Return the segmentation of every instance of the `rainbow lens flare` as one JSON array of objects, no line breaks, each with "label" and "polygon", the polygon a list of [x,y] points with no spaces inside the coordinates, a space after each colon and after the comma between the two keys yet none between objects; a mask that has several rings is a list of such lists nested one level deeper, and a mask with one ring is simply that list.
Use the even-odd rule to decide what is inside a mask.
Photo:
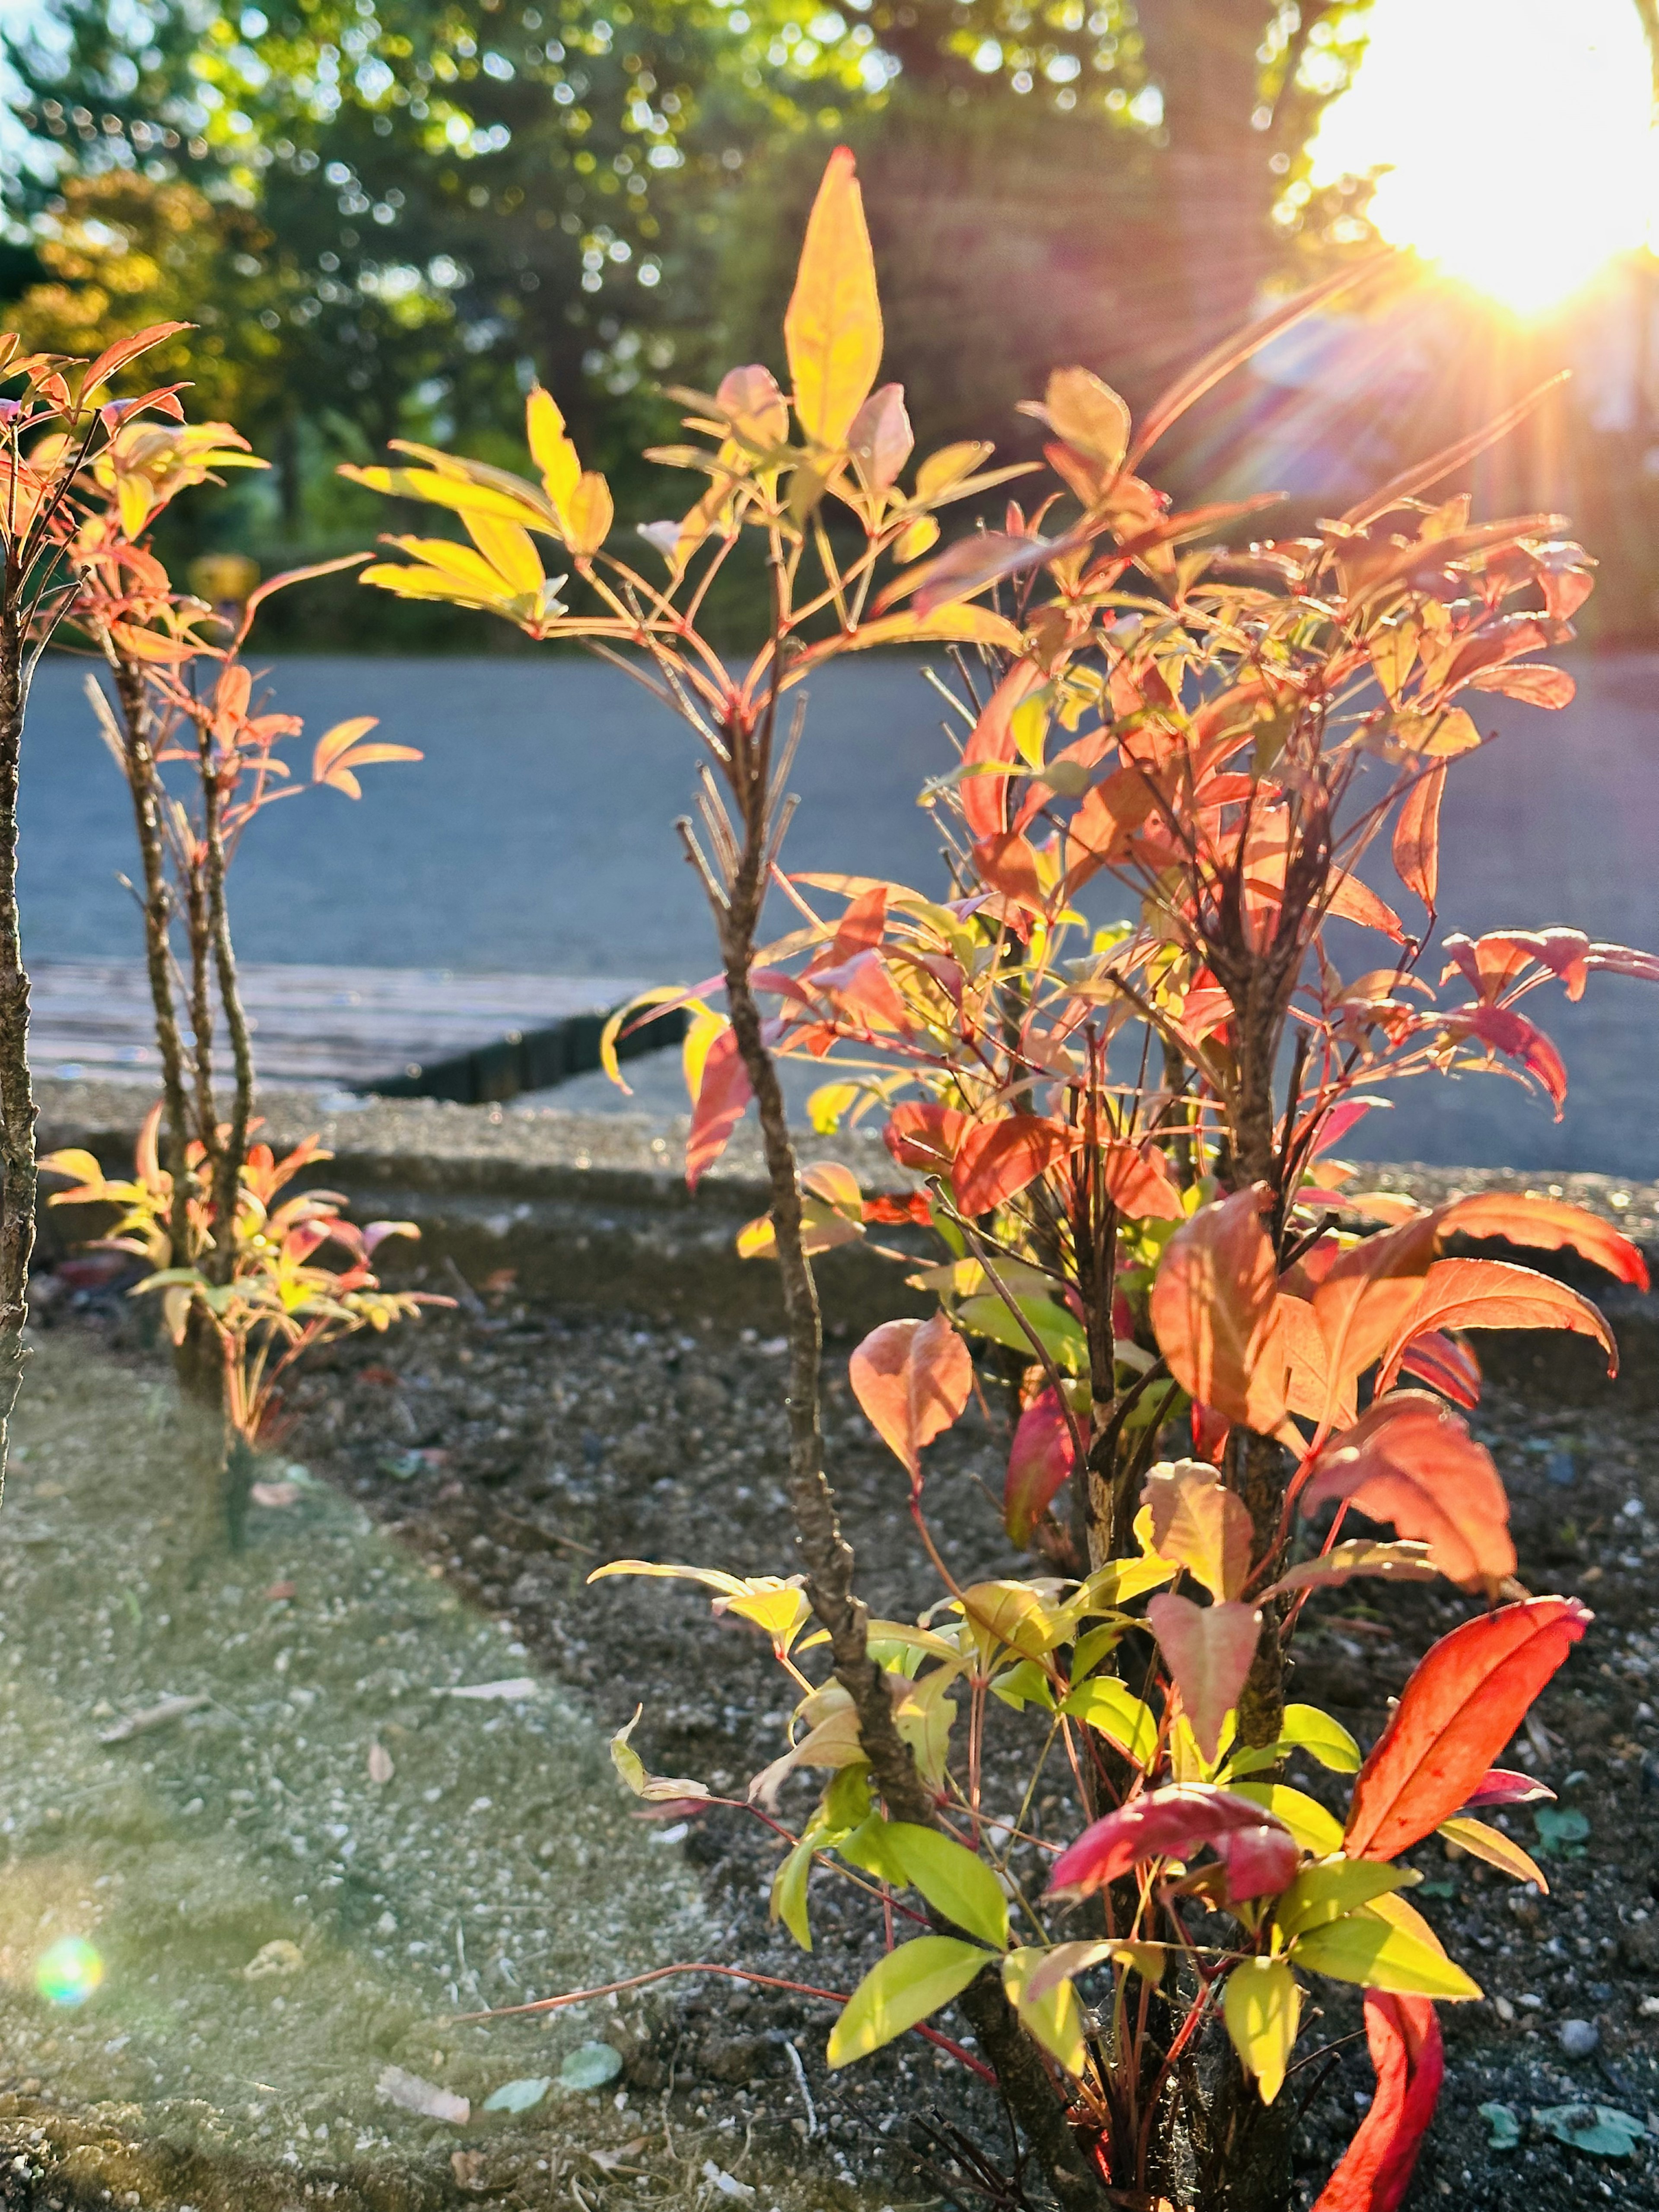
[{"label": "rainbow lens flare", "polygon": [[100,1955],[90,1942],[81,1936],[65,1936],[54,1942],[38,1960],[35,1979],[40,1996],[56,2006],[76,2006],[86,2001],[100,1984],[104,1978],[104,1966]]}]

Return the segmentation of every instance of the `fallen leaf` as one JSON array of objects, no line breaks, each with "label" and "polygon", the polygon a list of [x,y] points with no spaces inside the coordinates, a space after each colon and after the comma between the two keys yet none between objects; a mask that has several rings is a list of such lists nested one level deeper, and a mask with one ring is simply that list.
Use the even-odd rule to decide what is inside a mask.
[{"label": "fallen leaf", "polygon": [[458,2150],[451,2154],[450,2163],[458,2185],[465,2190],[476,2191],[483,2188],[483,2172],[485,2154],[480,2150]]},{"label": "fallen leaf", "polygon": [[370,1781],[377,1784],[385,1784],[392,1779],[395,1772],[395,1765],[390,1754],[377,1739],[371,1743],[368,1758],[368,1771]]},{"label": "fallen leaf", "polygon": [[264,1509],[279,1509],[295,1504],[301,1494],[300,1486],[291,1481],[281,1480],[273,1482],[255,1481],[251,1486],[249,1495],[252,1503]]},{"label": "fallen leaf", "polygon": [[622,2071],[622,2055],[610,2044],[595,2041],[582,2044],[568,2054],[561,2066],[558,2079],[561,2087],[568,2090],[590,2091],[604,2087]]},{"label": "fallen leaf", "polygon": [[242,1970],[243,1978],[251,1980],[289,1976],[301,1971],[305,1964],[303,1954],[299,1947],[289,1939],[275,1939],[263,1945]]},{"label": "fallen leaf", "polygon": [[502,2112],[520,2113],[532,2109],[539,2103],[551,2085],[551,2077],[520,2077],[502,2084],[485,2100],[483,2109],[487,2112]]},{"label": "fallen leaf", "polygon": [[270,1602],[276,1602],[292,1600],[297,1594],[297,1586],[293,1581],[283,1581],[273,1584],[263,1593],[264,1601]]},{"label": "fallen leaf", "polygon": [[439,1693],[458,1699],[483,1702],[526,1701],[538,1695],[538,1686],[533,1678],[521,1676],[473,1685],[440,1689]]},{"label": "fallen leaf", "polygon": [[464,2126],[471,2118],[471,2101],[392,2064],[385,2067],[375,2085],[379,2097],[416,2115]]}]

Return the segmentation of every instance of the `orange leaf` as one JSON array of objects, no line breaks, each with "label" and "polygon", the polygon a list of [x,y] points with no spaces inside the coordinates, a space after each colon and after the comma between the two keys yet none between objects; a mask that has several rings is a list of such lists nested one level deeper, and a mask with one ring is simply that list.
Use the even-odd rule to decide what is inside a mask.
[{"label": "orange leaf", "polygon": [[1171,1239],[1152,1291],[1152,1321],[1161,1350],[1182,1389],[1230,1420],[1268,1434],[1281,1425],[1285,1415],[1286,1358],[1278,1310],[1274,1255],[1261,1219],[1261,1194],[1249,1189],[1205,1208]]},{"label": "orange leaf", "polygon": [[1210,1762],[1217,1758],[1224,1717],[1236,1705],[1250,1668],[1261,1632],[1261,1616],[1257,1607],[1231,1601],[1201,1608],[1185,1598],[1164,1591],[1149,1600],[1146,1615],[1175,1683],[1204,1759]]},{"label": "orange leaf", "polygon": [[1045,904],[1036,853],[1026,837],[1015,830],[994,835],[973,846],[973,864],[984,882],[1006,897],[1035,912],[1042,912]]},{"label": "orange leaf", "polygon": [[1508,1498],[1492,1455],[1442,1400],[1426,1392],[1406,1390],[1380,1398],[1356,1425],[1316,1456],[1299,1503],[1305,1515],[1330,1500],[1345,1500],[1374,1520],[1390,1522],[1403,1538],[1427,1542],[1432,1564],[1449,1579],[1469,1589],[1492,1593],[1516,1569],[1516,1553],[1510,1534]]},{"label": "orange leaf", "polygon": [[1438,822],[1447,773],[1443,762],[1419,776],[1407,793],[1395,829],[1393,842],[1393,860],[1402,884],[1421,900],[1431,914],[1436,910],[1438,862]]},{"label": "orange leaf", "polygon": [[972,1385],[972,1360],[965,1345],[941,1312],[926,1322],[912,1318],[884,1322],[865,1338],[851,1357],[848,1371],[850,1383],[863,1413],[910,1473],[915,1489],[921,1486],[921,1450],[956,1421],[965,1407]]},{"label": "orange leaf", "polygon": [[355,717],[334,726],[318,740],[313,753],[312,774],[313,781],[325,781],[333,767],[367,732],[378,726],[379,718],[372,715]]},{"label": "orange leaf", "polygon": [[90,364],[81,386],[83,400],[137,356],[174,335],[196,326],[183,320],[158,323],[113,343]]},{"label": "orange leaf", "polygon": [[1184,1215],[1181,1191],[1170,1177],[1164,1155],[1150,1145],[1144,1151],[1126,1140],[1114,1139],[1102,1148],[1103,1177],[1106,1195],[1121,1213],[1133,1220],[1156,1219],[1181,1220]]},{"label": "orange leaf", "polygon": [[1391,1860],[1430,1833],[1468,1802],[1592,1617],[1576,1598],[1533,1598],[1465,1622],[1431,1647],[1409,1679],[1386,1728],[1356,1778],[1344,1845],[1348,1856]]},{"label": "orange leaf", "polygon": [[1529,1269],[1496,1261],[1446,1260],[1437,1261],[1426,1273],[1417,1301],[1400,1322],[1383,1352],[1375,1389],[1384,1391],[1398,1371],[1402,1357],[1413,1339],[1427,1332],[1476,1328],[1556,1328],[1592,1337],[1607,1351],[1609,1376],[1618,1373],[1618,1347],[1610,1328],[1596,1307],[1574,1290]]},{"label": "orange leaf", "polygon": [[809,438],[836,449],[844,446],[853,422],[875,382],[883,349],[883,328],[874,267],[853,153],[838,146],[830,156],[812,209],[784,328],[797,416]]},{"label": "orange leaf", "polygon": [[1570,703],[1577,693],[1575,680],[1567,672],[1547,664],[1524,664],[1484,670],[1469,679],[1468,688],[1502,694],[1513,699],[1551,709],[1558,709]]},{"label": "orange leaf", "polygon": [[908,1101],[895,1108],[882,1134],[888,1149],[899,1164],[929,1174],[949,1173],[968,1121],[965,1114],[934,1101]]},{"label": "orange leaf", "polygon": [[1142,1501],[1152,1515],[1152,1550],[1185,1568],[1217,1601],[1237,1597],[1249,1579],[1253,1537],[1251,1517],[1242,1498],[1223,1486],[1216,1468],[1201,1461],[1163,1462],[1152,1468],[1142,1492]]},{"label": "orange leaf", "polygon": [[1035,1115],[1016,1115],[969,1127],[962,1138],[951,1170],[953,1190],[962,1212],[971,1218],[1000,1206],[1071,1154],[1074,1133],[1065,1124]]},{"label": "orange leaf", "polygon": [[[1013,711],[1043,683],[1042,672],[1030,661],[1017,661],[997,686],[979,717],[961,756],[964,768],[992,762],[1014,763],[1018,754],[1012,726]],[[976,842],[1001,834],[1007,826],[1007,780],[999,776],[980,775],[966,778],[959,787],[964,820]]]},{"label": "orange leaf", "polygon": [[1437,1212],[1442,1237],[1455,1231],[1476,1238],[1496,1237],[1536,1249],[1572,1249],[1623,1282],[1646,1291],[1649,1287],[1649,1272],[1642,1252],[1631,1240],[1598,1216],[1568,1202],[1540,1195],[1488,1192],[1454,1200]]}]

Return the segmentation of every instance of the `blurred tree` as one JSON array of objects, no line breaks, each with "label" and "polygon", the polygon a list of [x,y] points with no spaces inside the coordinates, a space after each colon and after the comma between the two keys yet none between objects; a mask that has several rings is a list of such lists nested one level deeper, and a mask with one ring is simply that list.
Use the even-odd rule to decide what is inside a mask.
[{"label": "blurred tree", "polygon": [[814,11],[760,0],[278,0],[217,10],[198,0],[49,0],[43,22],[6,48],[27,92],[21,118],[47,161],[7,179],[4,205],[49,264],[24,313],[38,333],[189,312],[209,332],[201,375],[276,466],[287,537],[352,526],[327,465],[401,434],[513,446],[516,385],[533,370],[555,385],[599,465],[622,470],[624,503],[649,500],[625,471],[641,427],[617,398],[703,369],[746,330],[773,329],[797,217],[830,135],[857,141],[890,289],[895,372],[937,394],[940,434],[965,434],[1005,412],[1058,354],[1111,364],[1133,384],[1242,315],[1307,191],[1298,170],[1312,122],[1353,66],[1364,6],[1327,0],[852,0]]}]

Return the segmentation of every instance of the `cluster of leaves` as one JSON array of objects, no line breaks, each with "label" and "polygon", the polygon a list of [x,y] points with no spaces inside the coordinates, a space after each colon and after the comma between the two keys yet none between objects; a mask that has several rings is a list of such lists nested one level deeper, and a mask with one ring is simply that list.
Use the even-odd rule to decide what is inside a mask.
[{"label": "cluster of leaves", "polygon": [[[472,544],[402,537],[366,583],[495,611],[534,637],[579,639],[638,676],[703,742],[701,831],[680,826],[715,914],[723,974],[694,993],[653,993],[635,1018],[688,1003],[693,1185],[757,1099],[774,1196],[742,1249],[778,1259],[791,1334],[792,1486],[806,1574],[759,1579],[625,1561],[601,1572],[693,1573],[765,1632],[800,1697],[787,1750],[750,1784],[763,1818],[799,1766],[833,1775],[777,1876],[774,1908],[805,1944],[813,1866],[836,1867],[927,1932],[896,1944],[848,2000],[830,2048],[845,2063],[958,2000],[1065,2203],[1169,2183],[1183,2141],[1214,2195],[1268,2203],[1306,1973],[1362,1985],[1380,2091],[1323,2203],[1397,2204],[1440,2080],[1434,2003],[1480,1994],[1407,1899],[1412,1848],[1437,1832],[1522,1881],[1540,1870],[1480,1808],[1541,1794],[1494,1762],[1589,1619],[1577,1602],[1522,1589],[1498,1470],[1462,1419],[1481,1389],[1470,1329],[1561,1327],[1617,1352],[1605,1318],[1579,1293],[1527,1266],[1446,1249],[1455,1237],[1573,1251],[1632,1285],[1647,1280],[1637,1249],[1583,1209],[1547,1200],[1482,1195],[1432,1208],[1360,1189],[1331,1152],[1385,1085],[1425,1074],[1503,1073],[1562,1104],[1560,1055],[1520,1003],[1553,981],[1578,996],[1593,972],[1659,981],[1659,959],[1564,928],[1446,937],[1437,984],[1421,974],[1437,918],[1440,801],[1451,763],[1484,742],[1466,702],[1492,692],[1559,706],[1571,679],[1527,656],[1567,638],[1591,565],[1551,514],[1474,523],[1466,499],[1422,500],[1509,422],[1417,466],[1313,535],[1218,550],[1237,506],[1177,511],[1140,471],[1152,447],[1223,374],[1331,292],[1321,287],[1199,362],[1141,421],[1089,370],[1060,369],[1037,403],[1054,485],[939,551],[939,510],[1012,477],[980,443],[930,455],[914,471],[903,392],[879,386],[882,319],[851,159],[835,157],[814,205],[785,329],[793,392],[754,365],[684,399],[695,439],[654,456],[708,480],[688,514],[643,529],[666,577],[618,554],[605,479],[584,469],[548,394],[529,401],[537,483],[423,447],[358,482],[458,513]],[[801,722],[778,738],[782,695],[837,653],[927,639],[953,642],[958,759],[922,793],[944,832],[952,882],[938,896],[870,878],[783,874],[788,766]],[[909,1474],[913,1518],[943,1593],[917,1624],[864,1620],[817,1459],[811,1255],[866,1235],[872,1221],[930,1227],[943,1256],[909,1277],[939,1310],[878,1328],[852,1358],[854,1392]],[[1368,1757],[1318,1708],[1284,1702],[1284,1655],[1310,1595],[1358,1577],[1447,1580],[1486,1606],[1427,1653]],[[1054,1572],[961,1588],[933,1541],[923,1505],[923,1449],[963,1413],[975,1380],[970,1339],[1018,1399],[1005,1510]],[[823,1066],[814,1123],[875,1120],[915,1190],[867,1201],[844,1168],[794,1169],[774,1068],[780,1055]],[[763,545],[773,599],[764,644],[732,672],[698,627],[708,586],[747,532]],[[1041,1741],[1021,1806],[988,1806],[981,1786],[988,1698],[1030,1715]],[[1059,1853],[1026,1825],[1045,1760],[1066,1758],[1091,1823]],[[1279,1778],[1294,1752],[1356,1777],[1345,1820]],[[1391,822],[1394,869],[1428,921],[1413,933],[1361,870]],[[648,1777],[624,1745],[623,1772],[655,1802],[702,1801],[695,1784]],[[1215,2021],[1238,2063],[1207,2091],[1194,2063]],[[799,916],[783,939],[756,941],[768,884]],[[1107,881],[1133,897],[1135,919],[1104,922],[1090,905]],[[1089,1936],[1063,1936],[1057,1914],[1082,1905]],[[827,1643],[831,1671],[814,1680],[801,1659]]]},{"label": "cluster of leaves", "polygon": [[343,1196],[316,1188],[279,1197],[300,1172],[331,1158],[313,1135],[278,1159],[268,1144],[254,1142],[243,1159],[231,1237],[229,1273],[205,1273],[204,1258],[224,1243],[214,1208],[212,1163],[199,1139],[190,1145],[182,1193],[185,1244],[174,1248],[174,1180],[159,1158],[160,1104],[149,1112],[139,1135],[131,1179],[110,1179],[93,1153],[74,1147],[44,1158],[40,1171],[67,1179],[72,1187],[52,1193],[52,1206],[93,1204],[117,1208],[115,1224],[91,1246],[143,1260],[151,1270],[135,1287],[136,1293],[160,1293],[172,1341],[182,1346],[194,1313],[206,1316],[222,1351],[225,1415],[232,1431],[252,1449],[276,1442],[283,1376],[303,1354],[367,1328],[383,1334],[394,1322],[415,1317],[423,1304],[450,1303],[424,1292],[385,1289],[371,1269],[375,1249],[390,1237],[418,1237],[418,1228],[410,1222],[377,1221],[361,1227],[343,1218]]}]

